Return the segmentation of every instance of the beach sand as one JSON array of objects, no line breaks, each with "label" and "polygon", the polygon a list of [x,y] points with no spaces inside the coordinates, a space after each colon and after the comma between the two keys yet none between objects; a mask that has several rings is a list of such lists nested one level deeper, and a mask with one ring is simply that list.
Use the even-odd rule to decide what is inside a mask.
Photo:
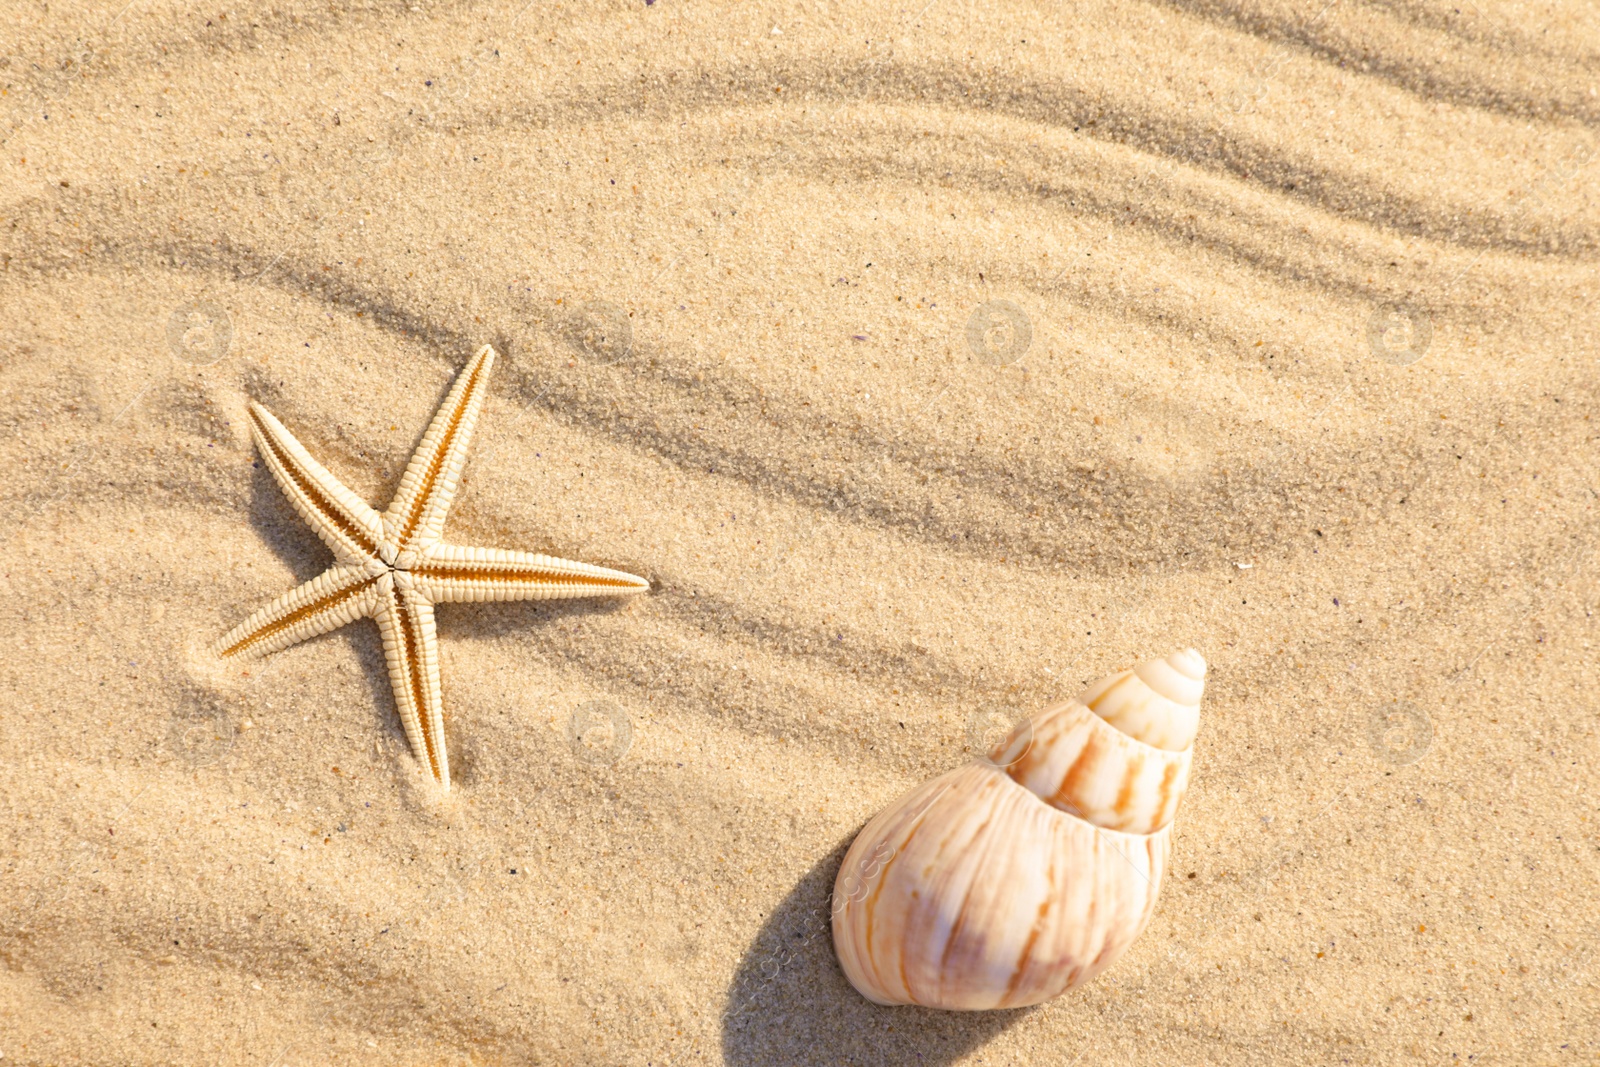
[{"label": "beach sand", "polygon": [[[0,102],[0,434],[6,525],[0,608],[0,1050],[6,1064],[1567,1064],[1600,1060],[1596,389],[1600,23],[1583,3],[1229,0],[1039,4],[297,3],[8,4]],[[983,723],[1036,711],[1099,676],[1192,644],[1212,665],[1194,769],[1155,919],[1106,975],[1040,1008],[975,1015],[871,1006],[844,981],[826,913],[842,850],[867,819],[907,788],[973,758]],[[625,602],[451,605],[438,612],[453,791],[441,794],[404,742],[374,625],[364,621],[258,661],[217,660],[219,636],[331,559],[255,458],[244,411],[258,399],[347,485],[381,509],[455,372],[484,343],[501,353],[446,536],[614,566],[649,578],[651,594]],[[617,734],[568,732],[598,708],[619,715]]]}]

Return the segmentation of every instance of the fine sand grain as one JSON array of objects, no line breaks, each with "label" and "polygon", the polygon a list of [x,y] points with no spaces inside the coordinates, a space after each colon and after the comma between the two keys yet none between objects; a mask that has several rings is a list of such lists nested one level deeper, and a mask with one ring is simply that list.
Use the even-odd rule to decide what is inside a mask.
[{"label": "fine sand grain", "polygon": [[[6,548],[0,575],[0,1048],[6,1064],[1355,1064],[1573,1064],[1600,1060],[1599,440],[1600,23],[1591,4],[1398,0],[839,4],[329,2],[9,3],[0,9],[0,444]],[[1213,668],[1170,878],[1148,931],[1107,975],[1039,1009],[972,1015],[873,1007],[846,984],[825,922],[833,874],[853,833],[900,792],[973,756],[978,722],[1031,712],[1099,675],[1192,644]],[[653,592],[625,603],[449,605],[438,612],[454,791],[439,795],[408,751],[371,622],[251,662],[217,661],[213,641],[330,558],[255,459],[244,411],[259,399],[350,487],[381,508],[455,371],[485,342],[502,354],[446,534],[459,542],[547,552],[648,576]],[[618,716],[572,738],[574,716]]]}]

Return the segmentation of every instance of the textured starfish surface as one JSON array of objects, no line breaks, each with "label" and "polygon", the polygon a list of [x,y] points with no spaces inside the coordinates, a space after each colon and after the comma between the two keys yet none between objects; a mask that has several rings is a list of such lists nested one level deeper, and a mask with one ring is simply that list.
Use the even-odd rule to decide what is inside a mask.
[{"label": "textured starfish surface", "polygon": [[268,654],[363,617],[378,623],[397,708],[415,756],[447,791],[450,785],[433,606],[439,603],[631,595],[648,590],[648,581],[620,571],[541,555],[446,544],[440,535],[465,462],[466,451],[486,392],[495,352],[485,345],[460,372],[409,463],[387,511],[380,515],[321,466],[267,409],[253,402],[250,407],[252,434],[263,459],[296,510],[335,554],[332,567],[256,612],[222,638],[217,647],[221,657]]}]

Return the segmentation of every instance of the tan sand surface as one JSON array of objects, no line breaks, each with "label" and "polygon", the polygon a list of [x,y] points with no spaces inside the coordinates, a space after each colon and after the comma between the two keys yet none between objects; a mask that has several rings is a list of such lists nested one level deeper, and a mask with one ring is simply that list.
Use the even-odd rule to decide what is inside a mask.
[{"label": "tan sand surface", "polygon": [[[1600,1062],[1599,632],[1600,18],[1593,4],[1342,0],[839,4],[70,1],[0,5],[0,443],[6,547],[0,572],[0,1050],[6,1064],[1559,1064]],[[1196,764],[1156,919],[1107,975],[1041,1008],[975,1015],[873,1007],[843,980],[826,926],[827,897],[844,848],[866,819],[905,789],[973,757],[978,723],[1034,711],[1097,676],[1192,643],[1212,664]],[[409,753],[369,621],[251,663],[218,662],[210,648],[228,628],[330,559],[256,460],[243,413],[259,399],[353,489],[381,508],[455,371],[485,342],[502,354],[447,533],[456,541],[550,552],[648,576],[653,592],[625,603],[450,605],[438,613],[455,790],[442,796]],[[632,738],[568,738],[573,715],[601,700],[621,710]],[[1030,333],[968,339],[969,320],[990,301],[1010,301]]]}]

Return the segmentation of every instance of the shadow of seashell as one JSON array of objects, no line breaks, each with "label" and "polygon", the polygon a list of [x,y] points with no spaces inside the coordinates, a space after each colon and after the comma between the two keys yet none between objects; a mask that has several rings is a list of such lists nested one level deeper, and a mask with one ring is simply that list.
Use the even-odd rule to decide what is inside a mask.
[{"label": "shadow of seashell", "polygon": [[858,832],[852,831],[801,879],[767,919],[737,969],[723,1017],[722,1059],[729,1065],[752,1065],[779,1062],[796,1067],[850,1063],[918,1064],[937,1065],[957,1062],[1033,1012],[1034,1008],[959,1014],[918,1007],[886,1007],[864,1000],[845,978],[834,951],[830,913],[834,882],[847,849]]}]

